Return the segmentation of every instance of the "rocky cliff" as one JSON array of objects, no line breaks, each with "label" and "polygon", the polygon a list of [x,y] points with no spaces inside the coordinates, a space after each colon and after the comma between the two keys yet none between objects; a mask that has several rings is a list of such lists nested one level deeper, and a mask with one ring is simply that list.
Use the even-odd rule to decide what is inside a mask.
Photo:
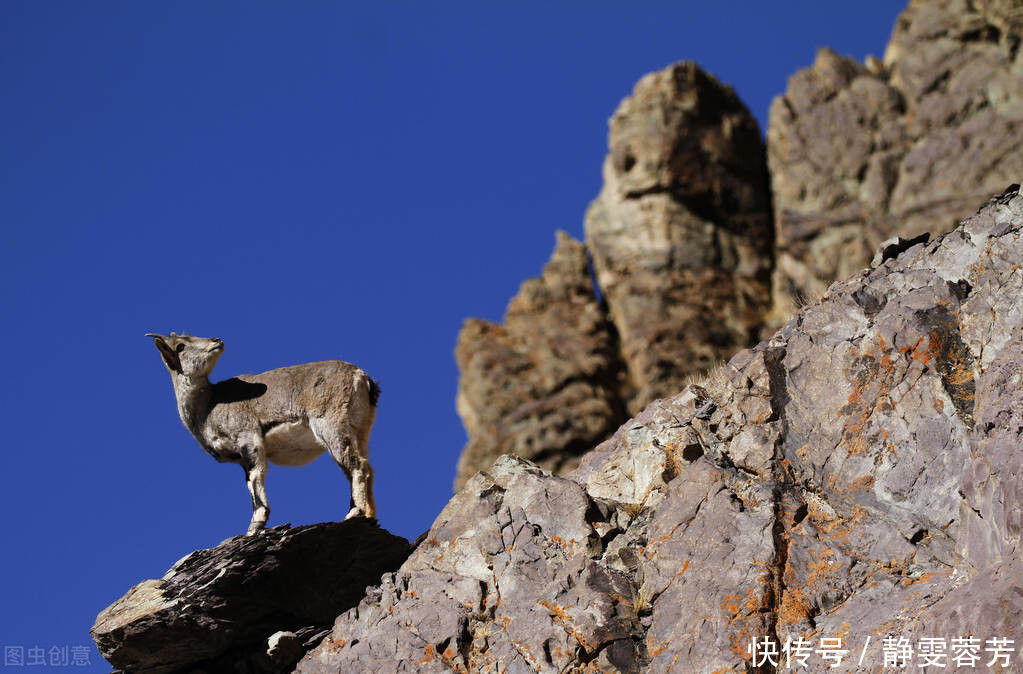
[{"label": "rocky cliff", "polygon": [[[946,232],[985,199],[1023,176],[1023,5],[1017,0],[929,0],[911,2],[897,21],[883,61],[871,57],[864,65],[823,48],[812,66],[795,74],[770,109],[766,159],[755,121],[733,92],[691,63],[682,63],[644,77],[611,117],[603,190],[585,214],[586,246],[602,294],[615,350],[604,354],[619,372],[617,398],[631,415],[655,398],[675,394],[689,375],[701,373],[777,328],[803,303],[821,295],[830,284],[863,268],[883,240]],[[528,458],[543,456],[542,465],[562,474],[575,466],[582,438],[603,439],[592,432],[602,425],[593,406],[584,411],[586,433],[546,416],[547,423],[567,430],[538,437],[539,418],[556,403],[512,365],[465,366],[461,357],[460,411],[470,439],[458,469],[457,486],[507,451]],[[494,352],[488,340],[500,328],[473,323],[459,336],[458,353]],[[533,344],[578,341],[578,325],[571,321],[532,335]],[[617,405],[608,404],[607,426],[621,422]],[[604,387],[599,397],[614,401],[616,390]],[[577,416],[571,403],[561,408],[566,418]],[[528,326],[531,316],[519,312],[518,321]]]},{"label": "rocky cliff", "polygon": [[92,633],[105,657],[126,671],[324,672],[477,671],[770,671],[787,665],[781,644],[803,644],[806,670],[824,671],[840,656],[847,671],[882,671],[886,657],[913,666],[923,639],[939,639],[946,664],[957,654],[953,640],[976,638],[979,655],[997,672],[1023,668],[1023,558],[1023,303],[1023,197],[1015,185],[948,234],[925,241],[897,241],[884,246],[869,269],[859,271],[798,312],[771,338],[737,354],[704,380],[651,404],[561,478],[521,458],[504,456],[455,495],[414,549],[365,520],[266,531],[187,556],[159,580],[145,581],[100,614]]},{"label": "rocky cliff", "polygon": [[865,65],[822,48],[812,66],[793,75],[784,95],[774,100],[769,116],[768,149],[777,237],[774,295],[776,316],[788,316],[801,297],[818,297],[831,282],[844,278],[865,265],[880,242],[894,235],[912,236],[946,231],[986,197],[1023,176],[1023,58],[1018,51],[1023,32],[1023,5],[1016,0],[973,2],[957,0],[912,1],[896,22],[883,62],[870,58]]},{"label": "rocky cliff", "polygon": [[586,245],[592,256],[595,275],[620,338],[621,352],[627,374],[624,396],[633,415],[655,398],[677,393],[687,375],[704,370],[755,341],[767,306],[772,243],[770,200],[763,145],[756,120],[734,93],[692,63],[680,63],[641,79],[630,96],[621,103],[610,120],[609,153],[604,163],[604,187],[585,215]]},{"label": "rocky cliff", "polygon": [[579,457],[609,435],[626,418],[620,394],[620,379],[624,368],[618,354],[614,329],[595,294],[583,244],[560,232],[555,250],[541,277],[526,281],[508,307],[503,326],[473,319],[466,321],[459,336],[456,358],[461,374],[456,405],[471,438],[460,459],[456,487],[502,454],[516,454],[557,473],[575,467]]},{"label": "rocky cliff", "polygon": [[[679,391],[688,375],[702,371],[756,340],[769,306],[772,233],[766,159],[757,123],[733,91],[691,63],[681,63],[642,78],[611,119],[604,188],[586,214],[586,247],[563,236],[542,278],[528,280],[510,304],[503,327],[476,320],[468,320],[458,338],[456,355],[461,373],[457,406],[470,439],[457,467],[456,488],[503,453],[514,453],[562,474],[575,466],[579,455],[603,439],[626,418],[655,398]],[[598,303],[591,281],[587,252],[604,300]]]},{"label": "rocky cliff", "polygon": [[368,586],[378,583],[382,573],[395,570],[410,554],[409,542],[380,529],[373,520],[359,519],[297,527],[278,526],[254,536],[231,538],[214,548],[193,552],[174,565],[162,578],[143,581],[98,615],[91,633],[101,654],[117,669],[130,672],[290,672],[296,662],[327,633],[335,617],[358,603]]},{"label": "rocky cliff", "polygon": [[[770,339],[737,354],[704,382],[647,406],[563,478],[509,456],[472,478],[444,509],[412,557],[334,624],[331,634],[298,664],[297,672],[398,671],[751,671],[753,642],[779,644],[802,637],[810,646],[807,670],[822,671],[833,663],[816,652],[830,639],[839,639],[849,669],[881,671],[886,640],[943,638],[948,663],[952,638],[979,637],[984,661],[997,660],[988,639],[1023,640],[1023,486],[1023,271],[1023,199],[1016,186],[951,232],[928,243],[887,247],[874,268],[857,272],[795,315]],[[1023,665],[1016,650],[1007,653],[1003,672]]]},{"label": "rocky cliff", "polygon": [[[1023,196],[1005,186],[1023,176],[1023,56],[1019,56],[1023,2],[933,0],[911,3],[898,20],[885,58],[860,64],[825,49],[772,106],[766,152],[752,117],[732,91],[692,64],[681,63],[642,79],[611,120],[604,188],[586,214],[584,244],[561,233],[541,277],[524,282],[500,325],[468,320],[458,339],[459,409],[469,435],[452,499],[414,547],[363,520],[272,530],[191,554],[158,580],[145,581],[99,615],[92,636],[114,667],[129,671],[338,672],[375,671],[772,671],[794,665],[780,645],[806,640],[806,670],[825,670],[834,662],[820,653],[843,651],[842,671],[882,671],[886,655],[919,666],[921,639],[943,639],[946,665],[954,663],[953,639],[978,638],[979,665],[998,671],[1023,670],[1023,562],[1020,557],[1023,528]],[[998,638],[1015,640],[1011,651],[998,652]]]}]

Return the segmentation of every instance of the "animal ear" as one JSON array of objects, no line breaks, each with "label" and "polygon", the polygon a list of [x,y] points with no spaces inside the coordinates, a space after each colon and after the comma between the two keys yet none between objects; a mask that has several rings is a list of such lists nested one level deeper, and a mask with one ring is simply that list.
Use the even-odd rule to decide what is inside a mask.
[{"label": "animal ear", "polygon": [[168,369],[174,372],[182,372],[180,360],[177,354],[167,343],[166,338],[161,335],[147,332],[146,336],[153,337],[154,343],[158,349]]}]

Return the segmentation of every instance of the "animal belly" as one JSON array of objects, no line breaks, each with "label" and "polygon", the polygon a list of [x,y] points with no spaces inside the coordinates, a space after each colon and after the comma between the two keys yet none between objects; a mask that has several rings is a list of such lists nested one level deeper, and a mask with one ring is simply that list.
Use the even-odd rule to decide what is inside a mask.
[{"label": "animal belly", "polygon": [[278,425],[268,431],[264,435],[264,448],[268,461],[280,465],[296,466],[307,464],[319,456],[326,449],[317,440],[306,422],[302,421],[296,421]]}]

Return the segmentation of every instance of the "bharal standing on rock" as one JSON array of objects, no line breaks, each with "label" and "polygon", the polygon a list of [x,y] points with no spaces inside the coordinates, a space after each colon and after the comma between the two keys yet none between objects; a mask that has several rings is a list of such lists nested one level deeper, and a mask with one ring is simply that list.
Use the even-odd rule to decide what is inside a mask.
[{"label": "bharal standing on rock", "polygon": [[323,361],[276,369],[256,375],[241,375],[212,385],[208,377],[225,348],[221,339],[172,334],[166,336],[150,333],[172,378],[180,418],[199,444],[218,461],[238,463],[243,466],[254,512],[247,533],[252,535],[265,527],[270,512],[264,487],[268,463],[283,465],[305,465],[328,450],[351,482],[351,508],[345,519],[357,516],[375,518],[375,504],[372,492],[373,472],[368,459],[368,442],[379,395],[379,385],[357,366],[342,361]]}]

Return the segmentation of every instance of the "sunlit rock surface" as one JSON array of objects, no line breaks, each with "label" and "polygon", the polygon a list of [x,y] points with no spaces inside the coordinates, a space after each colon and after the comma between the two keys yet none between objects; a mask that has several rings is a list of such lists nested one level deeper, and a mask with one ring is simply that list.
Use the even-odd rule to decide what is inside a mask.
[{"label": "sunlit rock surface", "polygon": [[678,393],[687,375],[705,370],[755,342],[769,301],[772,231],[764,147],[756,120],[732,90],[692,63],[683,62],[643,77],[611,117],[603,190],[585,214],[586,243],[593,260],[596,277],[619,335],[628,377],[625,399],[634,414],[655,398]]},{"label": "sunlit rock surface", "polygon": [[774,281],[775,321],[784,321],[801,301],[818,297],[829,284],[864,267],[880,242],[894,235],[914,236],[924,232],[943,233],[980,203],[1023,175],[1023,57],[1018,50],[1023,33],[1023,3],[1012,1],[927,0],[911,2],[897,20],[883,60],[869,59],[865,65],[827,49],[820,50],[813,65],[791,76],[786,93],[774,100],[769,117],[768,150],[777,234],[777,249]]},{"label": "sunlit rock surface", "polygon": [[583,244],[559,231],[555,250],[541,277],[527,280],[509,304],[502,326],[470,318],[460,332],[455,356],[461,373],[457,406],[470,439],[459,460],[456,489],[475,473],[490,466],[498,456],[507,453],[525,457],[554,472],[566,472],[577,465],[578,457],[610,434],[626,418],[619,391],[623,368],[609,319],[596,298]]},{"label": "sunlit rock surface", "polygon": [[[457,406],[470,440],[459,461],[456,487],[504,453],[519,455],[561,475],[576,466],[579,455],[607,437],[623,420],[655,398],[678,392],[689,375],[701,372],[756,341],[769,305],[772,231],[764,146],[754,117],[731,90],[691,63],[680,63],[640,79],[632,95],[623,100],[611,120],[603,189],[586,214],[586,248],[563,234],[541,278],[528,280],[510,304],[503,326],[469,319],[459,336],[456,354],[461,374]],[[587,253],[603,296],[600,302],[593,288]]]},{"label": "sunlit rock surface", "polygon": [[[619,401],[633,415],[655,398],[677,394],[691,373],[699,374],[777,329],[803,304],[820,296],[829,284],[863,269],[884,240],[947,232],[985,200],[1023,176],[1023,4],[1018,0],[928,0],[911,2],[897,20],[883,60],[871,57],[864,64],[822,48],[812,66],[796,73],[770,109],[766,157],[753,118],[731,90],[691,63],[680,63],[643,77],[612,116],[602,191],[585,215],[586,242],[618,353]],[[553,415],[547,420],[561,431],[537,439],[536,427],[521,410],[548,409],[555,397],[525,380],[533,375],[496,361],[482,376],[488,386],[461,386],[460,408],[470,439],[455,482],[460,486],[474,471],[487,469],[500,451],[511,451],[563,475],[578,462],[580,439],[601,426],[596,404],[586,409],[583,433]],[[570,321],[564,329],[549,324],[533,341],[578,340],[576,326]],[[491,391],[502,392],[487,425],[465,412],[485,408]],[[465,330],[458,351],[471,352],[489,339]],[[605,421],[613,427],[623,419],[617,405],[600,403],[612,411]],[[462,368],[463,379],[480,380],[481,367]],[[615,393],[602,389],[596,399],[613,402]]]},{"label": "sunlit rock surface", "polygon": [[[1023,201],[1012,189],[947,235],[883,254],[876,268],[857,272],[798,313],[767,341],[739,353],[702,383],[651,405],[583,459],[578,469],[562,478],[510,456],[469,480],[443,511],[413,555],[355,608],[339,617],[328,637],[298,664],[300,672],[395,671],[731,671],[751,665],[748,645],[755,640],[840,638],[856,659],[870,636],[863,669],[881,671],[883,638],[1005,637],[1023,643],[1023,565],[1020,558],[1023,504]],[[807,670],[824,671],[832,663],[814,654]],[[1006,672],[1023,665],[1017,649]]]}]

